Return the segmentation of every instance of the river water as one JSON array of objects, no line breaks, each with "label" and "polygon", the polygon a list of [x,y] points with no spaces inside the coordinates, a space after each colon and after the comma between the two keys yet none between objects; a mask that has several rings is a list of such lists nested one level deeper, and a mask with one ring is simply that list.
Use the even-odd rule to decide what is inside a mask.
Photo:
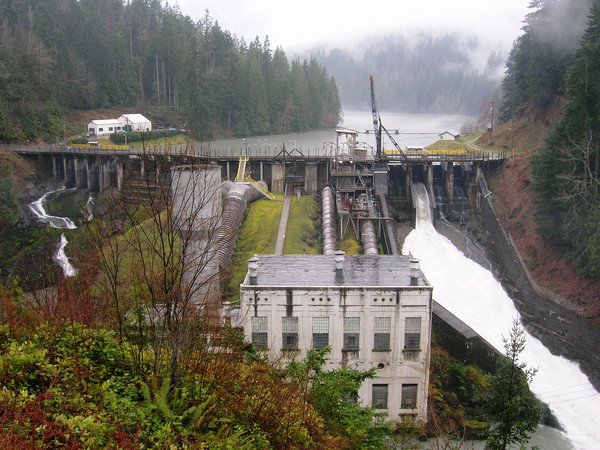
[{"label": "river water", "polygon": [[[62,229],[74,229],[77,227],[70,218],[66,217],[53,216],[48,214],[45,209],[48,198],[54,197],[66,192],[65,188],[48,192],[38,199],[28,205],[30,209],[39,221],[53,228]],[[70,277],[76,275],[77,271],[72,265],[65,253],[65,248],[68,242],[64,233],[62,233],[58,248],[54,255],[54,259],[61,268],[65,277]]]},{"label": "river water", "polygon": [[[403,254],[410,253],[420,260],[421,268],[433,288],[434,299],[467,324],[497,349],[504,354],[502,336],[508,336],[514,319],[519,319],[519,315],[511,299],[490,271],[464,256],[449,240],[437,233],[432,224],[427,194],[423,185],[415,185],[420,189],[416,229],[405,239]],[[542,430],[545,439],[549,433],[555,433],[552,446],[536,444],[543,448],[569,449],[597,449],[600,442],[600,396],[576,364],[562,357],[553,355],[537,339],[526,333],[526,347],[520,358],[530,367],[539,369],[530,386],[539,398],[548,404],[564,429],[567,440],[562,439],[561,434],[551,429]]]}]

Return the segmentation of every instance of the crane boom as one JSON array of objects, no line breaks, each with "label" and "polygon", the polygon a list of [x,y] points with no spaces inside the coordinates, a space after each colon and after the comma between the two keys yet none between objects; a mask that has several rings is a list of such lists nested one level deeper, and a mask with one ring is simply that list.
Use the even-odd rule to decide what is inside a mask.
[{"label": "crane boom", "polygon": [[378,111],[376,102],[373,77],[371,74],[369,77],[371,94],[373,125],[376,138],[376,158],[380,160],[382,155],[381,134],[381,122]]}]

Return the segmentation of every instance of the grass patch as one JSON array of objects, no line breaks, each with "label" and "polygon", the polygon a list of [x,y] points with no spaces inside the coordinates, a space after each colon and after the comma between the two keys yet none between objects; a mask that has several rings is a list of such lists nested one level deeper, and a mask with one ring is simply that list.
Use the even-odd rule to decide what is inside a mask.
[{"label": "grass patch", "polygon": [[286,232],[283,254],[320,254],[319,235],[314,223],[318,215],[317,206],[314,195],[306,195],[299,198],[293,196],[291,200],[290,210]]},{"label": "grass patch", "polygon": [[239,233],[237,244],[230,269],[231,276],[228,285],[228,290],[226,296],[228,301],[235,301],[239,300],[239,286],[243,280],[247,272],[247,259],[251,257],[255,254],[273,254],[275,249],[276,240],[283,203],[279,201],[274,201],[264,198],[254,202],[249,205],[248,211]]},{"label": "grass patch", "polygon": [[345,232],[343,240],[339,242],[338,247],[340,250],[345,251],[349,255],[361,255],[361,246],[356,238],[352,228],[348,227]]}]

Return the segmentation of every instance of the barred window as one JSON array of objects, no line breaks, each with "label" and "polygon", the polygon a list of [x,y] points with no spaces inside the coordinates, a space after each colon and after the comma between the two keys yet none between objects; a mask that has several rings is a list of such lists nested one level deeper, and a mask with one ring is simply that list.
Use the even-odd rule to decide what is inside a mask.
[{"label": "barred window", "polygon": [[405,320],[404,349],[420,349],[421,322],[421,317],[407,317]]},{"label": "barred window", "polygon": [[360,319],[361,318],[355,317],[344,317],[344,326],[343,349],[346,350],[358,350],[359,348]]},{"label": "barred window", "polygon": [[378,409],[384,409],[388,407],[388,384],[372,384],[372,407]]},{"label": "barred window", "polygon": [[374,350],[386,350],[390,349],[391,317],[374,317]]},{"label": "barred window", "polygon": [[401,408],[410,408],[412,409],[416,408],[417,394],[417,384],[403,384],[402,389]]},{"label": "barred window", "polygon": [[298,350],[298,317],[282,317],[282,348],[286,350]]},{"label": "barred window", "polygon": [[251,319],[252,341],[256,349],[263,349],[267,348],[268,328],[267,317],[261,317],[252,316]]},{"label": "barred window", "polygon": [[313,348],[319,350],[324,348],[329,345],[329,319],[326,317],[313,317]]}]

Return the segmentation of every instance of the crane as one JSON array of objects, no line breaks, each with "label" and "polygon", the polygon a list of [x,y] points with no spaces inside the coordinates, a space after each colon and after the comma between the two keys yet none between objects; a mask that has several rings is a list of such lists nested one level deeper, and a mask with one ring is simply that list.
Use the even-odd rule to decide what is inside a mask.
[{"label": "crane", "polygon": [[386,157],[382,149],[382,130],[384,131],[390,140],[399,152],[403,160],[407,161],[406,155],[402,151],[400,147],[396,141],[388,131],[382,124],[378,111],[375,96],[373,76],[369,76],[371,94],[372,112],[373,122],[376,139],[376,159],[380,160]]},{"label": "crane", "polygon": [[369,77],[371,94],[372,112],[374,130],[376,138],[376,159],[381,159],[382,154],[381,135],[381,121],[378,112],[375,95],[373,76],[371,74]]}]

